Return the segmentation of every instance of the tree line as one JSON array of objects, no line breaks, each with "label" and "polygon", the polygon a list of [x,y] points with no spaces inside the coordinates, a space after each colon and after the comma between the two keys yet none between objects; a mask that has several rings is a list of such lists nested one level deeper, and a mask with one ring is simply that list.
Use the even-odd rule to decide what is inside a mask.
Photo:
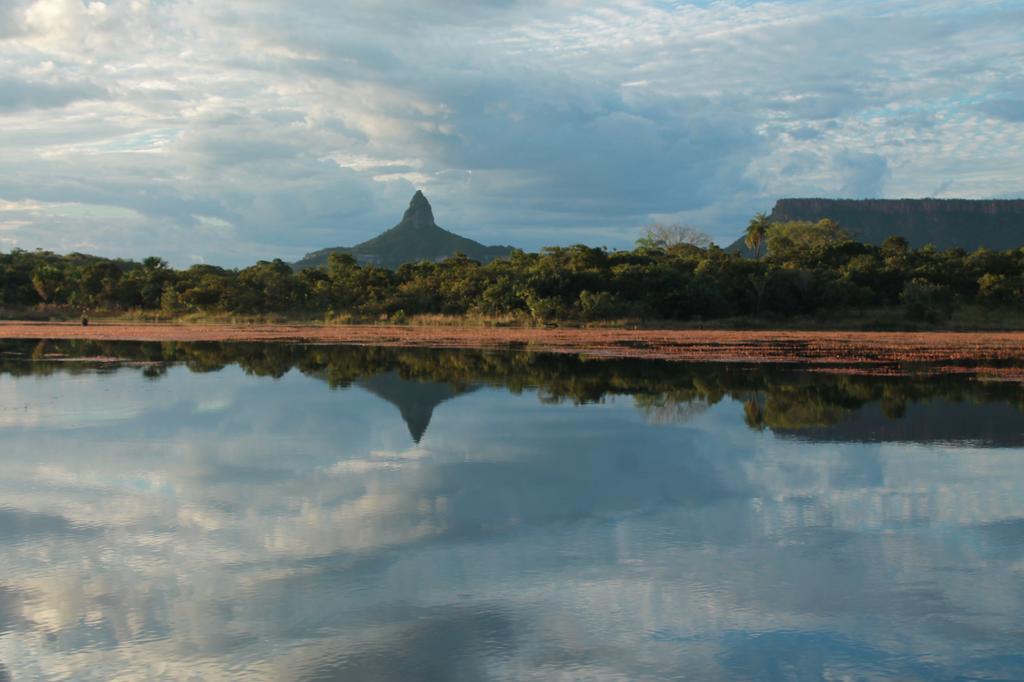
[{"label": "tree line", "polygon": [[484,265],[457,254],[443,261],[406,264],[394,270],[357,263],[350,255],[332,254],[326,266],[295,271],[282,260],[261,261],[247,268],[229,269],[203,264],[176,270],[156,256],[138,262],[85,255],[17,250],[0,254],[0,303],[9,315],[35,307],[92,312],[147,311],[170,317],[193,314],[276,315],[288,317],[402,321],[412,315],[431,314],[511,317],[525,323],[618,320],[703,320],[747,316],[777,319],[881,308],[896,308],[908,319],[942,323],[960,306],[1016,309],[1024,308],[1024,247],[1005,251],[913,248],[901,237],[891,237],[879,246],[857,242],[833,221],[772,223],[760,213],[747,228],[746,241],[752,257],[720,248],[692,229],[651,228],[631,251],[578,246],[546,248],[537,253],[519,252]]}]

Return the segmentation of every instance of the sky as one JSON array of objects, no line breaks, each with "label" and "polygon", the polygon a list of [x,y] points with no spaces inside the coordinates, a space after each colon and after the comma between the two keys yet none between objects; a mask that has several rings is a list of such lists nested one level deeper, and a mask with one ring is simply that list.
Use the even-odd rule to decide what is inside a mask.
[{"label": "sky", "polygon": [[707,231],[720,245],[732,242],[755,211],[768,211],[780,197],[1024,197],[1024,5],[1018,0],[701,1],[637,0],[423,0],[413,3],[392,0],[218,0],[0,0],[0,250],[39,248],[135,258],[159,254],[180,268],[199,261],[237,267],[275,257],[291,260],[320,247],[357,244],[396,223],[417,187],[430,198],[439,225],[480,241],[530,249],[578,243],[626,249],[650,222],[682,223]]}]

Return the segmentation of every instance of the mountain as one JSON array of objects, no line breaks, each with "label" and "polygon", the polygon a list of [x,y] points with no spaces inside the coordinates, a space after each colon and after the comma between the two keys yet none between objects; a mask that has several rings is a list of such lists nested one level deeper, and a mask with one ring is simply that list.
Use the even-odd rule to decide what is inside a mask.
[{"label": "mountain", "polygon": [[419,444],[430,422],[435,408],[443,402],[476,390],[477,386],[459,389],[445,383],[424,381],[416,381],[403,378],[397,369],[388,372],[357,380],[356,385],[396,406],[405,422],[413,441]]},{"label": "mountain", "polygon": [[393,269],[405,263],[424,261],[440,261],[460,251],[471,259],[485,263],[511,254],[513,248],[509,246],[487,246],[443,229],[436,224],[430,203],[421,191],[416,191],[400,223],[376,237],[352,247],[336,247],[323,249],[307,254],[293,266],[298,269],[325,265],[331,253],[351,254],[359,263],[377,265]]},{"label": "mountain", "polygon": [[[1024,200],[908,199],[889,200],[875,199],[862,200],[840,199],[791,199],[778,199],[769,218],[774,222],[813,221],[829,218],[837,222],[856,240],[879,245],[889,236],[903,236],[914,248],[933,243],[939,250],[959,246],[970,252],[982,246],[995,250],[1015,248],[1024,245]],[[742,237],[727,248],[748,252]]]}]

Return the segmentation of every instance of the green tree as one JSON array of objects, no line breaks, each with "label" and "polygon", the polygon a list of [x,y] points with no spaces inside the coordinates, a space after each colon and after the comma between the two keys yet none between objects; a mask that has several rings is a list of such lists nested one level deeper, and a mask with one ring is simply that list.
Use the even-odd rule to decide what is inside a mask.
[{"label": "green tree", "polygon": [[33,272],[31,278],[32,284],[41,301],[45,303],[54,302],[63,291],[67,281],[65,271],[57,266],[48,264],[37,267]]},{"label": "green tree", "polygon": [[794,221],[782,223],[773,223],[767,231],[768,256],[779,262],[793,262],[798,263],[810,261],[824,248],[847,240],[849,236],[837,223],[829,219],[823,219],[813,223],[806,221]]},{"label": "green tree", "polygon": [[745,231],[744,242],[747,247],[753,252],[755,260],[760,259],[762,249],[765,243],[767,237],[768,231],[772,224],[767,215],[763,212],[758,212],[750,221]]},{"label": "green tree", "polygon": [[924,321],[935,323],[948,319],[952,313],[953,303],[952,293],[948,287],[934,283],[922,278],[915,278],[906,284],[900,298],[905,310],[905,314],[908,319]]},{"label": "green tree", "polygon": [[978,301],[989,307],[995,307],[1022,302],[1020,288],[1007,275],[987,273],[978,279]]}]

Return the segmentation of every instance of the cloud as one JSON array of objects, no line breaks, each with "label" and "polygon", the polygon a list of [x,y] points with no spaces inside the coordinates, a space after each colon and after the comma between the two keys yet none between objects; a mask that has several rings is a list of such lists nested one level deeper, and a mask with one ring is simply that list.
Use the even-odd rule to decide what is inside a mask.
[{"label": "cloud", "polygon": [[841,191],[844,196],[852,198],[869,198],[882,196],[884,192],[884,185],[889,176],[888,162],[885,157],[877,154],[855,151],[845,150],[835,154],[834,161],[843,180]]},{"label": "cloud", "polygon": [[21,28],[18,22],[12,6],[4,6],[0,8],[0,40],[13,36],[21,32]]},{"label": "cloud", "polygon": [[79,100],[96,99],[103,99],[108,94],[102,89],[89,83],[59,83],[32,82],[11,78],[0,78],[0,113],[33,109],[46,109],[62,107]]},{"label": "cloud", "polygon": [[979,109],[993,117],[1010,122],[1024,122],[1024,99],[1020,99],[1001,98],[991,100],[979,105]]},{"label": "cloud", "polygon": [[[174,0],[124,3],[22,0],[0,11],[0,64],[7,74],[0,90],[0,199],[121,208],[135,216],[104,228],[101,220],[54,220],[43,213],[4,235],[25,248],[87,244],[116,256],[166,255],[180,266],[195,257],[236,266],[274,255],[291,258],[321,246],[356,243],[395,223],[417,185],[428,192],[441,224],[479,240],[530,247],[584,241],[627,247],[651,217],[687,219],[729,242],[752,212],[767,209],[778,196],[910,196],[926,194],[953,176],[962,196],[1009,196],[1022,192],[1024,134],[1014,80],[1024,67],[1015,3],[999,1],[964,9],[940,0],[833,4],[814,0],[675,4],[629,0],[460,3],[438,0],[409,7],[397,2],[308,3]],[[195,215],[217,219],[218,231]]]}]

